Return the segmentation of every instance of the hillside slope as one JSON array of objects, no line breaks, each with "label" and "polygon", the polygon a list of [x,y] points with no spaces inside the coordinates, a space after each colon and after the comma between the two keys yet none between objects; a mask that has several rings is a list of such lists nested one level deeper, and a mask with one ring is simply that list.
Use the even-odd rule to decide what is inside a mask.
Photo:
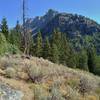
[{"label": "hillside slope", "polygon": [[[94,76],[94,75],[87,72],[81,71],[77,69],[76,70],[60,65],[55,64],[41,58],[30,57],[17,55],[5,55],[7,56],[0,57],[0,83],[6,84],[8,86],[23,93],[23,97],[22,100],[85,100],[99,100],[100,98],[100,77]],[[3,98],[4,96],[3,92],[2,94],[1,91],[1,86],[0,89],[0,96],[1,98],[2,96],[3,100],[21,100],[20,98],[18,99],[12,98],[14,99],[8,99]],[[14,95],[10,93],[12,92],[8,92],[12,95]]]}]

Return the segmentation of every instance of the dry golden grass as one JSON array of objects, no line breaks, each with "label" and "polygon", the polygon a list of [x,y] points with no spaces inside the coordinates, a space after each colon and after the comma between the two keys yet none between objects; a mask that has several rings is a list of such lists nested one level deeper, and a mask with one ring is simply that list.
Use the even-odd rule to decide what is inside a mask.
[{"label": "dry golden grass", "polygon": [[[98,100],[98,99],[100,96],[100,92],[97,91],[100,91],[100,77],[94,75],[87,72],[76,69],[77,70],[69,68],[62,65],[55,64],[47,60],[45,60],[41,58],[32,57],[28,58],[24,56],[24,57],[20,55],[10,55],[6,56],[0,57],[0,79],[5,83],[6,83],[15,88],[23,91],[25,95],[23,100],[34,100],[35,96],[39,96],[37,97],[38,99],[36,100],[48,100],[47,97],[50,100],[54,100],[49,98],[56,98],[57,98],[56,95],[60,95],[58,97],[62,100],[84,100],[84,98],[85,98],[87,100]],[[87,87],[89,83],[89,87],[92,86],[92,90],[91,88],[87,94],[83,97],[79,91],[80,87],[79,88],[80,81],[81,79],[85,79],[88,81],[84,82],[87,84],[85,86]],[[92,92],[92,95],[89,94]],[[9,73],[9,71],[11,72],[13,73]],[[9,76],[10,78],[6,77]],[[41,95],[38,94],[40,93]],[[39,99],[42,98],[44,99]],[[60,99],[56,99],[58,100]],[[8,70],[9,69],[11,70]],[[94,95],[95,94],[97,95]],[[54,94],[54,97],[53,96]]]}]

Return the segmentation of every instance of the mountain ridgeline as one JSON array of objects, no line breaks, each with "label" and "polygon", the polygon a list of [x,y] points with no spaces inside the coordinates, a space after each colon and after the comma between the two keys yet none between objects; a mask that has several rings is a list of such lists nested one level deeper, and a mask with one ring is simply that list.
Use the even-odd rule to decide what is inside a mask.
[{"label": "mountain ridgeline", "polygon": [[58,12],[51,9],[45,14],[46,15],[40,17],[38,16],[35,18],[30,18],[26,21],[26,25],[32,32],[34,37],[35,36],[36,36],[39,30],[40,32],[41,30],[42,36],[44,39],[46,36],[51,37],[54,30],[55,29],[59,29],[59,31],[66,34],[67,38],[69,38],[69,40],[72,44],[74,48],[78,51],[82,48],[85,48],[89,46],[90,45],[94,45],[98,54],[100,54],[100,25],[95,21],[84,16],[79,15],[75,14],[61,13]]},{"label": "mountain ridgeline", "polygon": [[51,9],[43,16],[39,17],[39,16],[35,18],[29,18],[26,23],[27,26],[32,30],[34,34],[40,30],[42,31],[44,37],[46,35],[51,35],[51,34],[54,30],[55,29],[59,28],[61,32],[66,33],[69,37],[73,37],[81,35],[94,35],[92,34],[100,32],[100,25],[94,21],[90,19],[80,15],[75,14],[61,13],[58,12]]}]

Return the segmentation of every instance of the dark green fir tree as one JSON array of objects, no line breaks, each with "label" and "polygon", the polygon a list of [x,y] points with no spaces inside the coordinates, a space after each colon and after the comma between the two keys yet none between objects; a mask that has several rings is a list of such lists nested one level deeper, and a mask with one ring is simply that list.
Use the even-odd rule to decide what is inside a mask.
[{"label": "dark green fir tree", "polygon": [[6,40],[8,40],[9,32],[9,31],[6,18],[3,18],[1,24],[1,32],[3,33],[6,38]]},{"label": "dark green fir tree", "polygon": [[43,55],[44,59],[46,59],[50,60],[51,52],[51,48],[50,43],[48,37],[46,37],[43,49]]},{"label": "dark green fir tree", "polygon": [[42,57],[43,53],[42,38],[41,32],[39,32],[37,36],[36,42],[35,55],[38,57]]}]

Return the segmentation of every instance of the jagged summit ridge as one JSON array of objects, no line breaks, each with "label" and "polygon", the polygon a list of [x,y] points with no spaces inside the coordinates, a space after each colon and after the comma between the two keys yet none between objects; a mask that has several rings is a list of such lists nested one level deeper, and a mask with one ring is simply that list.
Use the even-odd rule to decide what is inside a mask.
[{"label": "jagged summit ridge", "polygon": [[96,22],[86,17],[80,15],[74,14],[64,13],[60,13],[51,9],[49,9],[47,13],[43,16],[38,17],[40,16],[38,16],[34,18],[29,18],[26,23],[26,24],[28,27],[29,28],[34,32],[32,33],[37,33],[40,29],[42,32],[44,37],[46,35],[51,35],[52,31],[56,28],[57,28],[61,29],[59,30],[67,34],[72,37],[72,36],[81,35],[93,35],[95,33],[100,32],[100,25]]}]

